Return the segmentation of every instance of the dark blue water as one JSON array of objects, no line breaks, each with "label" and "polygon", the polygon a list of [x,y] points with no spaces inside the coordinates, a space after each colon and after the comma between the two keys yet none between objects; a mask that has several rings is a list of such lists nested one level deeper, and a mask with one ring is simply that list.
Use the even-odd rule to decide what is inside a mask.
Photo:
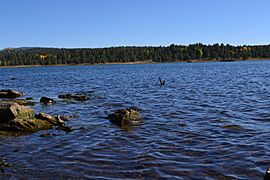
[{"label": "dark blue water", "polygon": [[[37,112],[44,112],[54,114],[77,114],[79,118],[71,120],[67,123],[75,129],[71,134],[56,130],[43,131],[25,136],[0,136],[0,155],[12,164],[0,178],[65,178],[114,179],[126,178],[137,179],[262,179],[265,171],[270,164],[270,61],[250,61],[246,62],[212,63],[183,63],[128,65],[108,65],[86,66],[0,69],[0,89],[14,89],[24,92],[27,97],[33,97],[37,103],[41,96],[56,98],[57,104],[50,106],[43,106],[38,103],[34,106]],[[128,129],[122,129],[110,123],[105,117],[117,109],[131,107],[140,108],[145,121],[140,126]],[[67,102],[57,99],[58,94],[81,92],[86,93],[90,96],[90,100],[85,102]],[[39,136],[47,131],[57,135],[47,138]],[[158,76],[166,80],[166,85],[162,87],[159,85]]]}]

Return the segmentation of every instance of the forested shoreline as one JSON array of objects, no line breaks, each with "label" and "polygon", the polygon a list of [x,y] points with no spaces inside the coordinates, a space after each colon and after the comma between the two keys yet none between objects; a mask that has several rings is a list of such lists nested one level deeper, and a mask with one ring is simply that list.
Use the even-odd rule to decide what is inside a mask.
[{"label": "forested shoreline", "polygon": [[250,45],[236,46],[220,44],[206,45],[199,43],[186,46],[182,45],[176,45],[153,47],[149,46],[139,47],[134,46],[99,48],[75,48],[71,49],[65,48],[9,48],[0,51],[0,66],[10,66],[33,65],[48,65],[91,64],[114,63],[133,63],[141,61],[166,62],[188,62],[192,60],[199,61],[211,61],[213,60],[222,61],[254,59],[270,59],[270,45],[256,45],[252,46]]}]

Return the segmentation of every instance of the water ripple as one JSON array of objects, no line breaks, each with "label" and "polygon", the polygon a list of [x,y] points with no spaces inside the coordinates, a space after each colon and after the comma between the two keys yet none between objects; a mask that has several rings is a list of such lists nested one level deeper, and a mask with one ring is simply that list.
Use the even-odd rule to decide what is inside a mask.
[{"label": "water ripple", "polygon": [[[20,178],[77,179],[83,178],[90,179],[217,179],[262,179],[266,168],[270,165],[270,132],[269,128],[270,120],[270,78],[269,74],[270,62],[266,61],[251,61],[247,62],[217,63],[195,63],[132,65],[105,65],[91,66],[0,69],[0,89],[15,89],[24,92],[38,102],[40,97],[45,95],[56,99],[57,103],[52,106],[43,106],[38,103],[34,106],[37,112],[45,112],[55,114],[76,114],[80,117],[67,122],[76,130],[71,133],[66,133],[56,130],[49,130],[57,135],[49,138],[43,138],[39,136],[42,132],[20,136],[5,136],[7,132],[0,132],[0,155],[12,163],[13,167],[7,170],[2,176],[8,179]],[[122,129],[110,123],[105,117],[118,108],[134,107],[139,108],[144,118],[144,122],[139,126],[132,128]],[[58,94],[80,92],[90,95],[90,100],[83,102],[63,101],[57,98]],[[158,81],[158,76],[166,80],[166,85],[161,87]],[[8,81],[12,77],[16,77],[15,81]]]}]

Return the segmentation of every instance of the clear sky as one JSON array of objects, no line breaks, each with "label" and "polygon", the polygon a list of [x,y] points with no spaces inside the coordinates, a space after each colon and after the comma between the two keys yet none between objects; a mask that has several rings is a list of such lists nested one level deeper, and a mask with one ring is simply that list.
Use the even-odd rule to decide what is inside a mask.
[{"label": "clear sky", "polygon": [[102,47],[134,45],[142,46],[147,45],[156,46],[173,44],[188,44],[200,42],[207,44],[219,43],[240,44],[270,44],[270,0],[1,0],[0,3],[0,49],[7,47],[43,46],[50,47]]}]

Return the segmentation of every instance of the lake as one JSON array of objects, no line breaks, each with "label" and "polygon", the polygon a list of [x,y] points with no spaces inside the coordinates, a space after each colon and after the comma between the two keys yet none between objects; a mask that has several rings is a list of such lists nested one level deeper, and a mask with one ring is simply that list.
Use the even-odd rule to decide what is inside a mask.
[{"label": "lake", "polygon": [[[73,132],[68,133],[54,129],[21,136],[0,136],[0,155],[13,165],[0,174],[0,178],[44,178],[53,179],[58,178],[112,179],[228,179],[262,179],[266,169],[270,164],[270,61],[240,61],[235,62],[142,64],[130,65],[106,65],[22,68],[0,69],[0,89],[12,89],[24,92],[27,97],[32,97],[37,103],[34,107],[37,112],[44,112],[52,114],[75,114],[80,117],[69,120],[68,125],[74,128]],[[139,108],[144,119],[143,123],[139,126],[123,129],[109,122],[106,117],[117,109],[132,107]],[[65,101],[57,98],[59,94],[80,92],[90,95],[90,100],[85,102]],[[57,102],[50,106],[45,106],[38,103],[41,96],[54,98]],[[39,136],[49,131],[56,136],[45,138]],[[158,77],[166,80],[165,86],[160,86]]]}]

